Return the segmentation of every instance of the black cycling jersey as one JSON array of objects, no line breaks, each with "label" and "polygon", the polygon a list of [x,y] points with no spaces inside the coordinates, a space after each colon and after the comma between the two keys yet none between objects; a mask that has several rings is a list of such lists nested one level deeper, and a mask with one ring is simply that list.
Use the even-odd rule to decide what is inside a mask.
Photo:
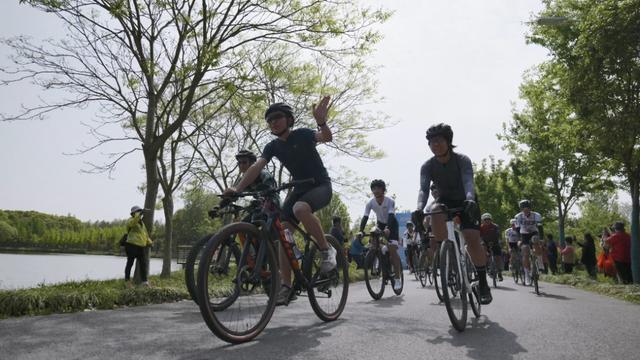
[{"label": "black cycling jersey", "polygon": [[434,183],[439,193],[438,202],[451,202],[455,203],[470,199],[475,199],[475,194],[473,178],[473,167],[470,159],[465,155],[452,152],[449,160],[445,163],[439,162],[435,156],[426,161],[421,167],[420,176],[420,189],[418,199],[418,209],[423,210],[428,201],[431,182]]},{"label": "black cycling jersey", "polygon": [[327,171],[316,148],[317,143],[315,137],[316,131],[306,128],[300,128],[291,131],[286,140],[277,138],[268,143],[263,150],[261,157],[269,161],[275,156],[287,169],[294,180],[303,180],[311,178],[315,180],[315,184],[305,184],[296,186],[294,193],[304,192],[322,184],[330,183],[330,179]]}]

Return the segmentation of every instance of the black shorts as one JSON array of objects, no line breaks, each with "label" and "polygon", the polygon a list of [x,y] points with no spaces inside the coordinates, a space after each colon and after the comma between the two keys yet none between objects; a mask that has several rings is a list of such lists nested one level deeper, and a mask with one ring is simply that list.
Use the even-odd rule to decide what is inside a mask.
[{"label": "black shorts", "polygon": [[297,224],[299,220],[295,218],[293,211],[293,207],[296,202],[306,202],[311,208],[312,212],[315,212],[325,207],[330,203],[332,196],[332,187],[330,182],[326,182],[303,192],[299,192],[295,189],[287,195],[287,196],[282,207],[283,215],[283,220],[293,221]]},{"label": "black shorts", "polygon": [[[397,228],[394,230],[392,230],[389,228],[391,231],[389,235],[389,240],[391,241],[396,240],[394,241],[398,241],[400,240],[399,236],[399,232]],[[388,224],[383,223],[379,221],[377,221],[377,227],[382,230],[383,230],[388,227]]]},{"label": "black shorts", "polygon": [[[473,214],[469,214],[464,211],[461,214],[461,229],[464,230],[472,229],[473,230],[480,230],[480,216],[481,218],[480,211],[476,205],[476,210]],[[464,201],[454,201],[446,199],[438,199],[438,203],[444,205],[449,209],[453,208],[457,208],[464,207]]]},{"label": "black shorts", "polygon": [[517,242],[511,243],[513,242],[509,242],[508,244],[510,249],[511,248],[513,250],[518,250],[518,244]]},{"label": "black shorts", "polygon": [[502,255],[502,251],[501,247],[497,244],[490,244],[489,247],[490,251],[492,252],[494,256],[500,256]]},{"label": "black shorts", "polygon": [[525,245],[531,245],[531,240],[533,236],[537,236],[539,234],[536,232],[532,232],[534,233],[523,234],[521,233],[522,244]]}]

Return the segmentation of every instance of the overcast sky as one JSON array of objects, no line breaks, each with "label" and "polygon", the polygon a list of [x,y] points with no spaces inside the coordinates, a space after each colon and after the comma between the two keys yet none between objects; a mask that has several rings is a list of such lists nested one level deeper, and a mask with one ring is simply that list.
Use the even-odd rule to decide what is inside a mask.
[{"label": "overcast sky", "polygon": [[[537,46],[526,44],[527,21],[543,7],[538,0],[455,0],[396,0],[374,2],[396,11],[393,17],[381,27],[384,38],[369,63],[382,66],[378,74],[380,95],[385,99],[377,108],[389,115],[398,125],[371,134],[370,141],[385,150],[386,158],[375,162],[359,162],[341,157],[330,161],[348,166],[364,177],[385,179],[389,184],[389,193],[396,195],[399,208],[409,210],[416,205],[420,165],[431,155],[424,137],[428,125],[441,122],[449,123],[454,129],[454,144],[476,164],[491,156],[501,159],[509,159],[495,135],[501,131],[503,122],[511,120],[512,103],[518,99],[518,87],[526,70],[545,60],[547,51]],[[79,172],[87,162],[99,162],[103,158],[99,152],[81,156],[64,155],[94,141],[80,122],[92,120],[93,111],[89,109],[83,111],[67,111],[54,113],[46,121],[0,123],[0,209],[32,210],[61,215],[71,214],[83,220],[108,220],[127,217],[130,206],[143,203],[144,197],[137,189],[144,181],[141,154],[130,157],[121,163],[110,180],[105,174],[87,174]],[[62,28],[54,16],[41,13],[13,0],[0,4],[0,36],[28,35],[38,38],[63,35]],[[35,103],[39,91],[26,85],[0,88],[0,112],[16,112],[20,103]],[[366,200],[362,197],[350,199],[348,203],[352,218],[360,217]],[[5,63],[9,49],[0,47],[0,64]]]}]

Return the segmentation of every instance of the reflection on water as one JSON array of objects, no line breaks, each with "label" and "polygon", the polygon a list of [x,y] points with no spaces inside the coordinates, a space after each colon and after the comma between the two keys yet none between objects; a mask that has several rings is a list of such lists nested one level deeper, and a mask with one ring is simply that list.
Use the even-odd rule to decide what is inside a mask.
[{"label": "reflection on water", "polygon": [[[72,280],[100,280],[120,278],[124,278],[125,257],[117,256],[64,254],[6,254],[0,253],[0,289],[10,289],[34,287],[41,283],[50,284],[64,282]],[[159,274],[162,269],[162,260],[152,258],[150,262],[150,274]],[[173,261],[172,270],[179,269],[178,265]]]}]

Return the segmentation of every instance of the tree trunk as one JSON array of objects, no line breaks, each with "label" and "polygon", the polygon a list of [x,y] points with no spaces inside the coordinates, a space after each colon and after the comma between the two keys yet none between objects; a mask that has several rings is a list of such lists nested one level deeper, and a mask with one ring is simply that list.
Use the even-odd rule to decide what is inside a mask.
[{"label": "tree trunk", "polygon": [[[153,233],[154,215],[154,211],[159,185],[158,175],[156,167],[157,157],[157,151],[153,150],[149,145],[143,144],[143,150],[145,159],[146,181],[146,190],[144,208],[149,210],[144,212],[143,222],[150,237]],[[144,251],[144,260],[147,271],[147,276],[149,276],[150,268],[149,264],[150,256],[150,247],[146,247]],[[134,282],[138,285],[141,281],[139,270],[139,265],[137,261],[134,276]]]},{"label": "tree trunk", "polygon": [[632,201],[631,224],[631,264],[634,283],[639,284],[640,282],[640,245],[639,232],[640,198],[639,185],[640,179],[634,178],[629,179]]},{"label": "tree trunk", "polygon": [[[565,248],[565,235],[564,231],[565,227],[565,214],[563,210],[562,201],[560,192],[556,187],[556,191],[555,195],[556,199],[558,215],[559,244],[561,248]],[[539,240],[544,240],[543,238]]]},{"label": "tree trunk", "polygon": [[173,200],[171,194],[165,194],[162,201],[165,218],[165,236],[163,247],[163,264],[162,268],[161,277],[166,278],[170,277],[171,271],[171,265],[173,245],[172,242],[172,225],[173,209],[174,205]]}]

